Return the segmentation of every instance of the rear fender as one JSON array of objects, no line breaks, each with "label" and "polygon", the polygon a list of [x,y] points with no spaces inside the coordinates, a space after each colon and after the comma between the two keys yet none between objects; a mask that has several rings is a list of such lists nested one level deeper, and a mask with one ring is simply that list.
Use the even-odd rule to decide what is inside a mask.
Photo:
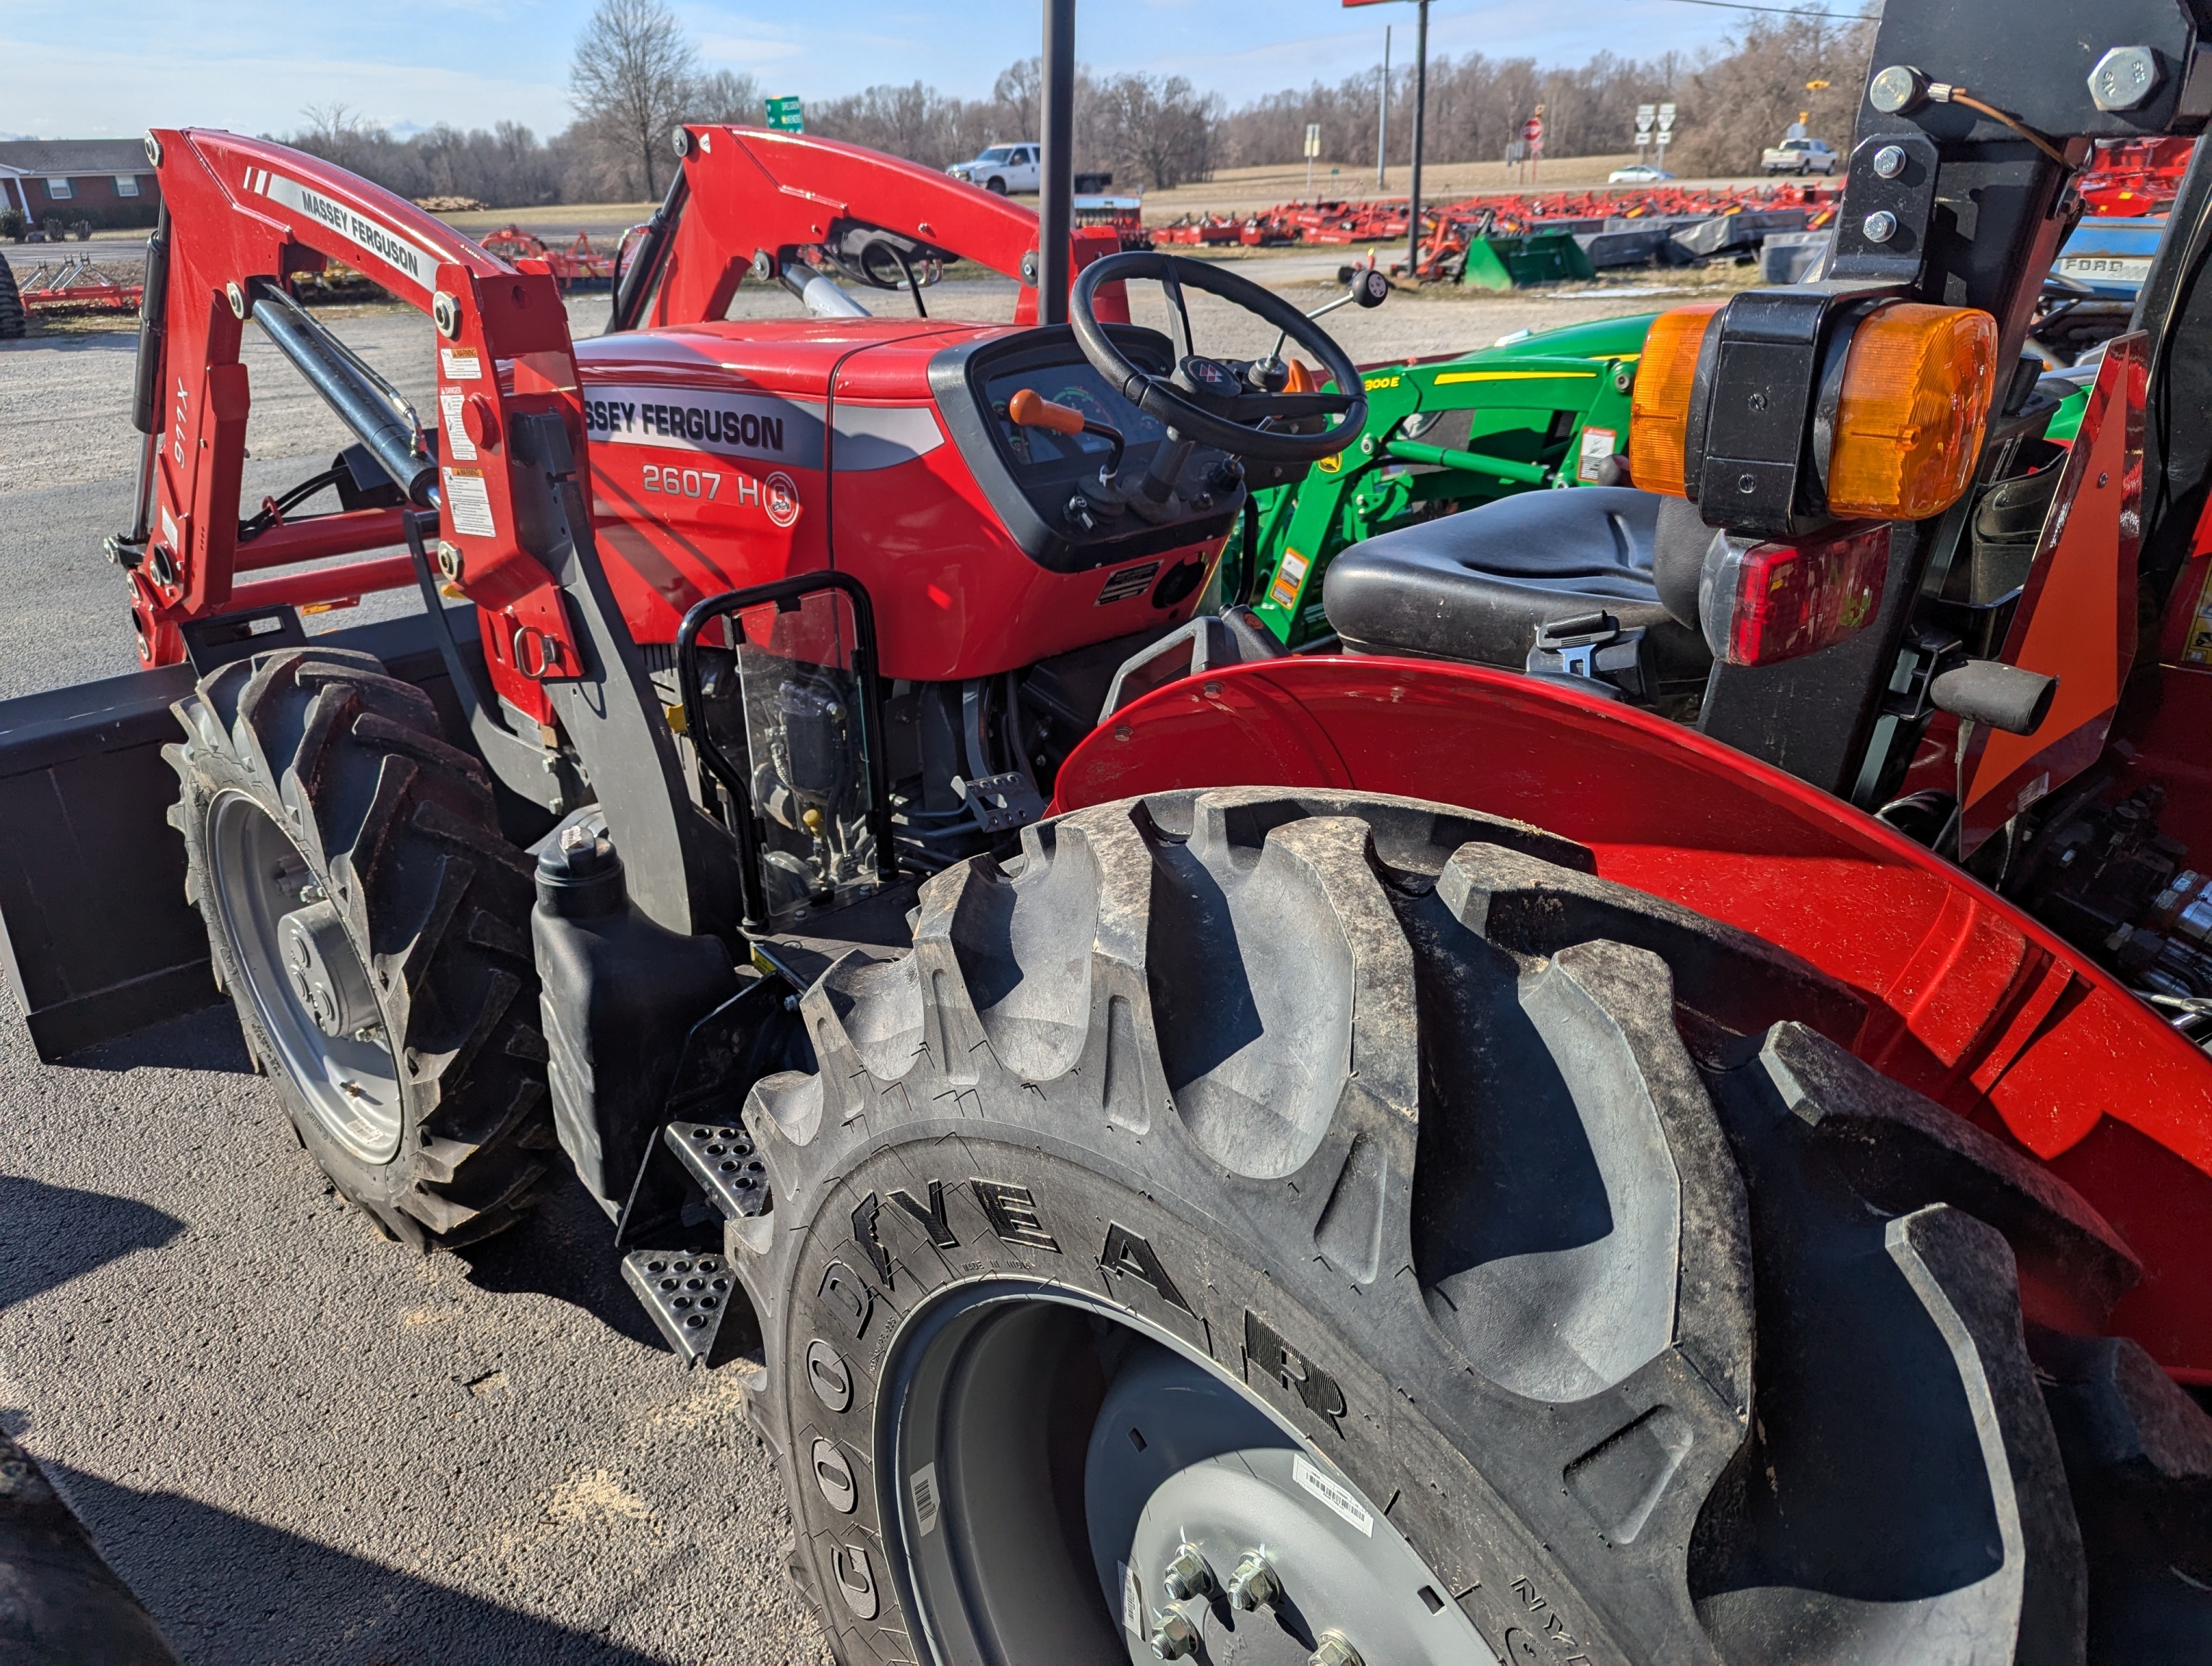
[{"label": "rear fender", "polygon": [[1532,823],[1589,847],[1601,876],[1680,903],[1789,949],[1862,994],[1869,1011],[1854,1050],[1890,1075],[2009,1135],[2083,1192],[2129,1238],[2146,1265],[2145,1282],[2121,1302],[2113,1319],[2184,1380],[2212,1384],[2212,1289],[2201,1274],[2201,1244],[2212,1238],[2212,1061],[2076,951],[1962,873],[1851,806],[1717,742],[1642,712],[1510,672],[1434,662],[1342,657],[1279,660],[1208,672],[1153,690],[1089,735],[1058,772],[1055,811],[1179,787],[1248,785],[1352,788],[1431,800]]}]

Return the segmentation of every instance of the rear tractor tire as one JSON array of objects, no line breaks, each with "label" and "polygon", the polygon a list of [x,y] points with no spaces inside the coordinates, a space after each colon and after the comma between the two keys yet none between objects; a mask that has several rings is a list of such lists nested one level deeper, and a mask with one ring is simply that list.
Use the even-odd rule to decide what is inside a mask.
[{"label": "rear tractor tire", "polygon": [[561,1158],[549,1109],[530,926],[532,863],[501,835],[483,766],[446,740],[429,697],[362,653],[315,649],[275,652],[217,668],[174,708],[186,739],[163,750],[181,784],[170,818],[186,842],[188,895],[207,923],[216,980],[233,1000],[255,1063],[271,1078],[301,1142],[340,1191],[389,1237],[422,1250],[459,1247],[512,1226],[559,1177]]},{"label": "rear tractor tire", "polygon": [[27,333],[27,314],[21,298],[19,288],[11,269],[4,257],[0,257],[0,340],[21,339]]},{"label": "rear tractor tire", "polygon": [[1235,788],[1097,806],[1027,830],[1018,860],[964,863],[923,886],[910,955],[838,961],[799,1003],[817,1067],[763,1078],[743,1113],[769,1186],[726,1230],[726,1248],[761,1319],[769,1371],[750,1411],[782,1462],[797,1527],[793,1563],[847,1665],[919,1661],[1103,1666],[1166,1657],[1242,1666],[1720,1663],[1738,1666],[2208,1659],[2212,1422],[2130,1342],[2046,1334],[2022,1319],[2024,1281],[2044,1312],[2102,1313],[2138,1273],[2129,1250],[2079,1198],[2009,1146],[1866,1067],[1845,1049],[1863,1014],[1856,995],[1766,943],[1595,876],[1588,851],[1528,827],[1372,795]]}]

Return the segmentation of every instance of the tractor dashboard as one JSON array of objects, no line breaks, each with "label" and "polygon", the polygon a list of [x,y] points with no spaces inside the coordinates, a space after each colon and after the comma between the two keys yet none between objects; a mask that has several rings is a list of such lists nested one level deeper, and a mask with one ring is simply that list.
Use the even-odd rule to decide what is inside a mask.
[{"label": "tractor dashboard", "polygon": [[[931,363],[930,378],[940,411],[984,495],[1013,539],[1032,560],[1056,573],[1086,570],[1218,538],[1231,528],[1246,497],[1242,467],[1223,451],[1194,447],[1177,473],[1183,485],[1169,510],[1142,513],[1100,489],[1100,474],[1113,460],[1118,435],[1122,476],[1141,475],[1161,447],[1176,444],[1162,424],[1145,413],[1087,360],[1066,327],[1050,327],[975,340],[946,348]],[[1024,390],[1082,414],[1092,425],[1087,432],[1063,433],[1014,422],[1008,408]],[[1119,325],[1112,332],[1134,362],[1164,376],[1172,368],[1171,347],[1157,331]]]}]

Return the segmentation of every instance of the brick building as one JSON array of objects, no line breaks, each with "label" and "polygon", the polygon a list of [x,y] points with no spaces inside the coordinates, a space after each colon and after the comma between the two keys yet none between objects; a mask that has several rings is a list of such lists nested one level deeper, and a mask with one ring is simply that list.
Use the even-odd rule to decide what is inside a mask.
[{"label": "brick building", "polygon": [[34,228],[54,217],[70,223],[88,219],[96,226],[152,226],[160,204],[158,181],[142,139],[0,141],[0,207],[17,208]]}]

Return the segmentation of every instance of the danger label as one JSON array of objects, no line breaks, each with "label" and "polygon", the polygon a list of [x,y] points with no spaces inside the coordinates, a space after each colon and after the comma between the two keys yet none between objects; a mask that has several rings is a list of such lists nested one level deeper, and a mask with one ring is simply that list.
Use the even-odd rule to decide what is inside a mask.
[{"label": "danger label", "polygon": [[391,228],[299,182],[280,174],[260,175],[259,193],[322,224],[348,242],[377,258],[427,295],[434,291],[436,258]]},{"label": "danger label", "polygon": [[584,401],[587,434],[593,442],[637,445],[781,462],[799,467],[819,468],[823,453],[823,422],[817,408],[768,395],[705,393],[666,387],[642,386],[593,388]]}]

